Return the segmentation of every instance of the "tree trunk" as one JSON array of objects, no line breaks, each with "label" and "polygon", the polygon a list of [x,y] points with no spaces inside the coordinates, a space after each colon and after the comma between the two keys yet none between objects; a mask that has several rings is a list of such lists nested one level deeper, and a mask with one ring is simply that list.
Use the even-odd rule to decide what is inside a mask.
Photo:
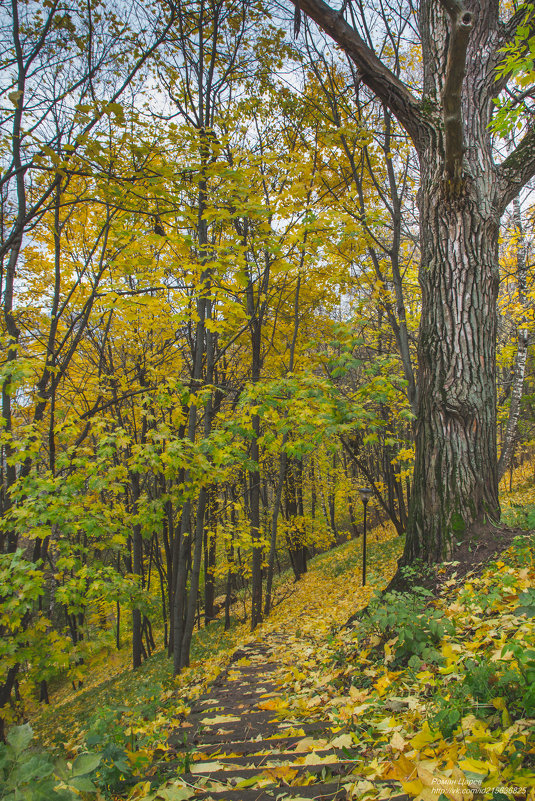
[{"label": "tree trunk", "polygon": [[495,356],[497,315],[496,306],[498,287],[498,219],[491,206],[488,187],[483,177],[465,180],[463,191],[456,198],[443,191],[429,168],[424,177],[424,202],[420,203],[422,249],[420,279],[422,290],[422,313],[419,336],[419,394],[416,427],[415,471],[404,559],[409,561],[417,557],[433,562],[450,557],[457,543],[465,539],[488,519],[500,519],[497,485]]},{"label": "tree trunk", "polygon": [[215,587],[216,547],[217,523],[217,507],[216,484],[209,490],[208,507],[208,515],[207,528],[204,535],[204,615],[205,625],[208,625],[215,617],[214,605]]},{"label": "tree trunk", "polygon": [[[526,315],[524,315],[517,331],[518,342],[512,386],[508,421],[498,464],[498,480],[502,479],[511,464],[517,438],[525,373],[528,353],[529,333],[526,324]],[[522,218],[519,197],[513,200],[513,220],[518,234],[517,255],[517,291],[520,302],[525,310],[526,304],[527,282],[527,251],[522,222]]]},{"label": "tree trunk", "polygon": [[344,16],[346,3],[340,12],[320,0],[293,0],[297,22],[302,11],[311,17],[341,46],[358,67],[360,80],[384,103],[409,135],[419,157],[421,182],[419,188],[422,308],[418,350],[419,362],[415,465],[404,560],[420,557],[432,561],[451,555],[459,540],[477,539],[480,527],[488,519],[499,519],[497,476],[495,361],[498,277],[498,232],[501,213],[535,174],[535,127],[527,123],[527,131],[515,149],[498,166],[493,159],[493,145],[489,128],[493,115],[493,102],[512,76],[506,72],[498,77],[495,69],[504,60],[502,47],[514,39],[525,17],[515,14],[506,21],[499,20],[500,3],[477,0],[420,0],[418,25],[422,62],[422,94],[417,98],[357,32],[368,29],[364,6],[350,5],[349,23]]},{"label": "tree trunk", "polygon": [[[263,551],[260,524],[260,472],[257,468],[249,471],[250,487],[250,525],[252,544],[252,564],[251,568],[252,578],[252,595],[251,626],[252,630],[262,622],[262,565]],[[252,420],[253,438],[251,444],[251,459],[256,465],[259,461],[259,446],[258,441],[260,433],[260,420],[258,415],[253,415]]]}]

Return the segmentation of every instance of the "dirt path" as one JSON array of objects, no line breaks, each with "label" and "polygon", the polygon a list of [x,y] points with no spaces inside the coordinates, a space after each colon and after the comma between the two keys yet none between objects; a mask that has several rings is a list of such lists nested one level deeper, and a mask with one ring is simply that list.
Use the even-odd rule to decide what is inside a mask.
[{"label": "dirt path", "polygon": [[[190,715],[170,741],[189,770],[180,777],[194,792],[193,798],[217,801],[282,801],[286,799],[314,799],[318,801],[335,801],[357,797],[355,791],[361,777],[352,773],[354,765],[344,752],[340,730],[333,731],[328,721],[320,720],[303,723],[288,711],[278,712],[282,698],[291,689],[275,678],[280,664],[280,655],[288,638],[281,632],[271,632],[263,640],[237,650],[227,670],[210,686],[208,695],[197,700]],[[374,782],[378,789],[395,791],[396,782]],[[409,798],[394,791],[391,796],[399,801]]]}]

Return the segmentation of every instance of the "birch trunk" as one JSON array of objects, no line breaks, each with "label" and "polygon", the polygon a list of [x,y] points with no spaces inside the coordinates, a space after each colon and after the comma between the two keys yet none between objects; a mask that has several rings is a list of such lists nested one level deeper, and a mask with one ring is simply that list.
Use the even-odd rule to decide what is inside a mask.
[{"label": "birch trunk", "polygon": [[[525,315],[517,331],[517,349],[511,394],[508,422],[498,464],[498,480],[501,480],[511,463],[515,448],[517,437],[528,351],[529,333],[525,325]],[[513,220],[518,233],[517,268],[517,289],[520,302],[525,309],[526,305],[527,277],[527,264],[526,243],[522,223],[522,218],[519,197],[513,200]]]}]

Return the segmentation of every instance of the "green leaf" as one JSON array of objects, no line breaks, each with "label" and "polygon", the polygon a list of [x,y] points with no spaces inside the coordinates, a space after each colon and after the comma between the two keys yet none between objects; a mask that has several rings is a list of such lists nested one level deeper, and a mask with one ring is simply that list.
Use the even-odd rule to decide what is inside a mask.
[{"label": "green leaf", "polygon": [[36,755],[23,762],[17,770],[17,782],[21,784],[30,782],[34,779],[38,778],[42,779],[47,777],[53,772],[53,766],[46,758],[41,755]]},{"label": "green leaf", "polygon": [[72,768],[72,776],[75,777],[82,776],[90,773],[98,767],[101,761],[101,755],[96,753],[86,753],[78,756],[73,763]]},{"label": "green leaf", "polygon": [[33,732],[29,723],[20,726],[16,726],[11,729],[10,730],[7,736],[7,741],[13,750],[16,756],[20,755],[24,749],[28,747],[33,737]]},{"label": "green leaf", "polygon": [[76,777],[71,780],[70,785],[80,792],[95,792],[97,788],[93,782],[87,777],[83,776],[84,777]]},{"label": "green leaf", "polygon": [[535,606],[518,606],[514,611],[515,615],[525,615],[531,618],[535,618]]}]

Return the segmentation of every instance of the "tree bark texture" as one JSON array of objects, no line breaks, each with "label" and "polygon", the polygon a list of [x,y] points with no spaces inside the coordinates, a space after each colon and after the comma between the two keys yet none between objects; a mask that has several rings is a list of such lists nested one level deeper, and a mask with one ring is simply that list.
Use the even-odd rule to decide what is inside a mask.
[{"label": "tree bark texture", "polygon": [[419,337],[419,396],[416,425],[416,459],[405,559],[409,561],[418,556],[433,561],[452,555],[456,542],[464,539],[470,526],[487,518],[499,518],[496,459],[496,405],[495,382],[496,306],[498,287],[497,247],[497,219],[481,213],[476,191],[467,188],[461,198],[445,198],[438,187],[433,195],[429,192],[421,208],[422,260],[420,279],[422,290],[422,313]]}]

